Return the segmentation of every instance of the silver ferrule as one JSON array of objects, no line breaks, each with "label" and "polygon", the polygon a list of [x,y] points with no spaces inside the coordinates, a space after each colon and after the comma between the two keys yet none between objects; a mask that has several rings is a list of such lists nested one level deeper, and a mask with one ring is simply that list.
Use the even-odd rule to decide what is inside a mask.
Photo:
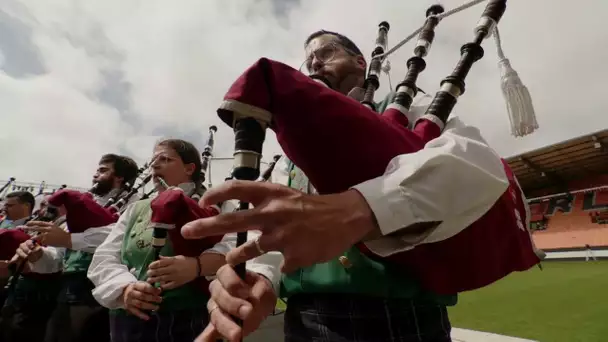
[{"label": "silver ferrule", "polygon": [[405,85],[402,85],[398,87],[396,92],[399,93],[405,93],[407,94],[413,99],[415,95],[416,91],[413,89]]},{"label": "silver ferrule", "polygon": [[380,67],[377,71],[375,68],[370,68],[369,72],[368,73],[368,77],[373,75],[374,76],[379,77],[381,74],[381,69]]},{"label": "silver ferrule", "polygon": [[161,238],[153,237],[152,240],[152,246],[155,247],[161,247],[165,246],[166,242],[166,238]]},{"label": "silver ferrule", "polygon": [[314,81],[326,87],[326,88],[330,88],[329,87],[323,80],[317,78],[313,78],[313,82]]},{"label": "silver ferrule", "polygon": [[388,32],[385,28],[381,28],[379,34],[378,38],[376,41],[376,48],[380,47],[381,48],[384,50],[386,50],[387,44],[387,40]]},{"label": "silver ferrule", "polygon": [[484,34],[483,39],[490,37],[496,25],[496,22],[491,18],[486,16],[482,16],[484,17],[481,17],[476,26],[474,30],[475,34],[483,33]]},{"label": "silver ferrule", "polygon": [[446,92],[448,93],[455,98],[458,98],[461,94],[461,89],[457,86],[451,83],[447,82],[446,82],[441,86],[440,91]]},{"label": "silver ferrule", "polygon": [[373,109],[372,105],[366,103],[362,103],[364,106],[372,110],[374,110],[374,107]]},{"label": "silver ferrule", "polygon": [[415,53],[420,57],[426,57],[430,49],[432,44],[428,40],[424,39],[419,39],[416,44],[415,48],[414,49]]},{"label": "silver ferrule", "polygon": [[234,167],[238,167],[259,168],[260,165],[261,155],[254,151],[244,150],[238,150],[234,152]]}]

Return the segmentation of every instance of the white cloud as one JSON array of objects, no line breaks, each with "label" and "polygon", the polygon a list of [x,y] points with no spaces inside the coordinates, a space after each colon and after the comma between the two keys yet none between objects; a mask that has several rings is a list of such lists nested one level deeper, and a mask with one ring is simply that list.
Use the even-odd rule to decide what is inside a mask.
[{"label": "white cloud", "polygon": [[[233,139],[232,131],[217,118],[215,111],[225,92],[234,79],[259,57],[265,56],[299,67],[303,57],[302,42],[308,34],[321,28],[342,32],[358,43],[367,57],[371,53],[379,21],[390,22],[389,45],[393,44],[423,23],[425,11],[432,1],[306,0],[292,6],[285,17],[277,17],[271,0],[164,1],[160,0],[139,1],[133,0],[75,1],[0,0],[0,9],[32,30],[31,39],[46,70],[46,74],[19,79],[0,73],[0,106],[2,122],[0,176],[87,186],[96,161],[102,153],[126,149],[140,164],[148,159],[154,142],[164,134],[206,135],[209,124],[218,125],[215,155],[225,157],[232,155]],[[480,128],[487,139],[503,156],[511,155],[603,128],[608,126],[603,82],[607,73],[608,49],[600,43],[608,40],[608,31],[601,30],[606,3],[596,0],[560,3],[559,9],[551,0],[521,1],[510,1],[500,27],[507,55],[532,93],[540,127],[533,135],[518,140],[510,136],[506,111],[500,90],[494,43],[488,39],[485,44],[486,55],[473,68],[467,80],[467,89],[455,111],[464,120]],[[460,46],[472,38],[472,31],[482,10],[481,5],[439,23],[435,45],[427,59],[428,67],[420,77],[420,87],[434,93],[442,78],[448,75],[458,60]],[[100,99],[98,93],[105,87],[114,87],[104,76],[107,70],[118,72],[130,86],[126,89],[112,89],[127,100],[128,108]],[[412,54],[412,44],[407,44],[391,58],[393,85],[404,77],[405,62]],[[230,162],[214,162],[213,181],[219,184],[230,168]],[[265,160],[280,150],[273,134],[269,132]],[[460,5],[462,1],[441,1],[448,9]],[[383,76],[380,95],[386,92],[388,80]]]}]

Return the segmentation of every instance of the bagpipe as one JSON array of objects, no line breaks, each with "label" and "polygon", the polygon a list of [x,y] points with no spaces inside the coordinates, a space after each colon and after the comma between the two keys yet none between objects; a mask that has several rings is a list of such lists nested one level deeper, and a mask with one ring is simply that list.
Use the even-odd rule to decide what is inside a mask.
[{"label": "bagpipe", "polygon": [[208,135],[209,134],[206,144],[202,153],[202,157],[201,170],[202,172],[201,183],[204,183],[207,178],[208,182],[208,186],[204,189],[212,188],[211,172],[210,161],[213,156],[213,152],[215,141],[215,134],[217,131],[217,126],[213,125],[209,127]]},{"label": "bagpipe", "polygon": [[[14,183],[16,179],[15,177],[10,177],[8,181],[0,188],[0,194],[1,194],[7,189],[11,186],[10,185]],[[3,199],[4,196],[2,196],[1,198],[0,196],[0,200]]]},{"label": "bagpipe", "polygon": [[[441,133],[459,97],[465,90],[465,79],[473,64],[483,57],[482,41],[497,31],[496,26],[506,10],[506,0],[489,0],[474,31],[474,40],[461,46],[461,57],[452,73],[441,81],[441,86],[424,115],[413,122],[409,118],[408,107],[416,92],[415,79],[424,66],[423,57],[428,51],[434,36],[433,30],[440,19],[481,2],[477,0],[451,11],[442,13],[442,8],[435,6],[428,9],[425,25],[409,37],[419,34],[414,56],[409,60],[406,78],[399,84],[394,102],[380,115],[373,110],[373,95],[379,84],[378,77],[381,64],[378,60],[386,57],[392,51],[384,52],[389,24],[382,23],[365,86],[364,104],[331,89],[330,83],[317,75],[307,76],[291,67],[277,61],[261,58],[238,77],[228,90],[217,112],[222,121],[233,128],[235,136],[233,175],[235,179],[254,180],[259,176],[261,155],[267,127],[273,130],[286,156],[306,174],[312,184],[320,194],[340,193],[358,184],[383,175],[389,162],[397,156],[417,152]],[[450,294],[480,288],[502,278],[512,272],[526,270],[539,262],[533,247],[529,230],[522,224],[528,220],[523,195],[512,172],[506,163],[502,161],[510,186],[488,212],[461,232],[442,241],[420,244],[409,250],[384,257],[372,253],[363,242],[356,245],[362,253],[379,260],[396,265],[418,279],[425,288],[440,294]],[[247,240],[247,233],[239,233],[237,241],[241,244]],[[248,203],[241,203],[239,209],[248,209]],[[521,95],[524,91],[523,85],[517,89]],[[244,264],[236,268],[244,273]],[[510,106],[510,113],[517,108]]]}]

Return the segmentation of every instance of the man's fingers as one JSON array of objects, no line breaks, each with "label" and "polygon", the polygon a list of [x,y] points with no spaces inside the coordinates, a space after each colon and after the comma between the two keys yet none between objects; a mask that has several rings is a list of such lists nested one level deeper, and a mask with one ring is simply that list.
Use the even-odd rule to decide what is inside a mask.
[{"label": "man's fingers", "polygon": [[226,256],[226,262],[231,265],[236,265],[258,257],[272,250],[277,250],[278,240],[274,234],[281,233],[279,232],[271,231],[271,232],[260,235],[256,244],[256,240],[250,240],[241,246],[230,250]]},{"label": "man's fingers", "polygon": [[222,288],[226,290],[230,295],[240,298],[245,299],[249,297],[251,288],[238,276],[233,268],[229,265],[223,265],[216,273],[217,278],[214,282],[216,281],[220,283]]},{"label": "man's fingers", "polygon": [[158,310],[159,306],[155,305],[135,298],[131,300],[131,305],[137,308],[145,310],[152,311]]},{"label": "man's fingers", "polygon": [[134,289],[144,293],[150,294],[155,296],[159,296],[161,292],[161,289],[156,288],[150,284],[145,282],[138,282],[134,284]]},{"label": "man's fingers", "polygon": [[208,236],[221,235],[259,229],[265,222],[272,221],[273,213],[263,212],[256,208],[253,209],[226,213],[211,217],[199,219],[188,223],[182,227],[181,232],[186,239],[200,239]]},{"label": "man's fingers", "polygon": [[196,338],[194,342],[215,342],[222,337],[212,324],[210,322],[201,334]]},{"label": "man's fingers", "polygon": [[146,273],[148,277],[155,277],[168,276],[176,272],[175,271],[175,270],[168,266],[165,267],[150,269]]},{"label": "man's fingers", "polygon": [[174,281],[167,281],[169,282],[161,283],[161,289],[164,290],[170,290],[178,287],[178,283]]},{"label": "man's fingers", "polygon": [[153,262],[149,265],[149,269],[160,269],[169,266],[174,263],[174,258],[163,258],[161,259]]},{"label": "man's fingers", "polygon": [[238,200],[252,203],[254,206],[262,202],[270,196],[280,193],[290,191],[290,188],[275,183],[235,180],[225,182],[206,191],[201,199],[200,204],[203,207],[212,205],[230,200]]},{"label": "man's fingers", "polygon": [[232,342],[237,342],[241,341],[242,329],[225,313],[223,311],[213,300],[209,300],[208,305],[208,309],[210,313],[210,321],[220,335]]},{"label": "man's fingers", "polygon": [[162,297],[155,295],[150,294],[135,290],[137,291],[132,291],[132,295],[134,299],[151,303],[161,303],[162,301]]},{"label": "man's fingers", "polygon": [[51,231],[51,228],[46,226],[26,226],[22,228],[24,229],[23,230],[27,232],[36,232],[45,233]]},{"label": "man's fingers", "polygon": [[243,299],[231,296],[228,292],[224,289],[219,281],[215,281],[210,284],[210,288],[211,296],[214,302],[225,312],[229,314],[240,318],[243,320],[247,319],[248,316],[252,309],[252,305]]},{"label": "man's fingers", "polygon": [[137,308],[130,306],[127,309],[129,312],[143,320],[149,320],[150,318],[149,316]]},{"label": "man's fingers", "polygon": [[169,275],[163,275],[165,276],[152,277],[148,277],[147,282],[151,284],[160,283],[167,283],[171,281],[171,276]]},{"label": "man's fingers", "polygon": [[23,259],[27,259],[29,254],[30,253],[25,251],[21,248],[20,248],[16,250],[16,254],[18,257],[19,258]]},{"label": "man's fingers", "polygon": [[26,223],[26,227],[48,227],[53,226],[53,224],[52,222],[38,221],[30,221]]}]

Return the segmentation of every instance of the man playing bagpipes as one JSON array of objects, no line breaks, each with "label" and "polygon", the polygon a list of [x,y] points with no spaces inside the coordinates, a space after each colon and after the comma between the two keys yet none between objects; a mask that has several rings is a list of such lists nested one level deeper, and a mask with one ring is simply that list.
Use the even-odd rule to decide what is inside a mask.
[{"label": "man playing bagpipes", "polygon": [[[60,292],[62,284],[62,262],[60,258],[49,259],[44,266],[32,271],[31,263],[25,261],[29,255],[25,253],[35,248],[31,241],[31,236],[24,232],[23,241],[16,249],[15,254],[10,263],[16,266],[11,281],[15,282],[15,287],[9,287],[9,296],[3,308],[3,323],[2,330],[4,341],[43,341],[48,329],[48,322],[57,306],[57,298]],[[56,217],[51,223],[63,229],[67,229],[64,208],[57,208]],[[45,212],[48,208],[42,207],[38,212],[37,216],[33,218],[46,216]],[[20,263],[24,263],[20,273],[18,270]],[[23,225],[18,229],[23,229]]]},{"label": "man playing bagpipes", "polygon": [[9,263],[19,242],[12,236],[20,232],[8,231],[24,224],[30,219],[35,202],[34,196],[30,193],[26,191],[18,191],[10,193],[6,196],[2,207],[2,211],[5,215],[0,221],[0,303],[2,307],[5,299],[4,287],[10,275],[9,268]]},{"label": "man playing bagpipes", "polygon": [[[111,226],[96,227],[92,222],[93,227],[82,231],[73,226],[71,232],[69,224],[63,227],[54,222],[29,221],[25,229],[40,234],[36,237],[45,247],[34,245],[32,241],[27,241],[20,246],[20,255],[28,255],[29,267],[33,272],[44,273],[50,272],[49,266],[58,263],[63,264],[61,278],[61,288],[56,298],[57,306],[52,315],[45,342],[109,341],[108,310],[98,304],[91,294],[93,287],[86,274],[96,248],[103,242],[111,230]],[[91,206],[103,206],[126,192],[127,184],[133,184],[138,172],[137,164],[129,157],[113,154],[102,155],[92,180],[94,185],[90,192],[92,196]],[[86,208],[79,208],[75,211],[67,214],[86,218],[92,214]],[[131,201],[137,200],[134,196]]]},{"label": "man playing bagpipes", "polygon": [[[4,341],[8,342],[15,341],[39,341],[44,338],[47,322],[52,312],[55,308],[57,295],[61,284],[60,276],[61,262],[56,260],[48,265],[48,272],[29,271],[18,275],[13,271],[9,280],[11,284],[6,286],[6,298],[2,303],[2,315],[0,319],[0,334]],[[32,214],[35,202],[34,196],[28,192],[22,191],[8,195],[7,201],[9,217],[20,217],[14,221],[10,231],[2,232],[0,249],[3,259],[9,259],[12,266],[22,262],[15,253],[19,250],[19,245],[31,237],[22,228],[27,221],[32,219]],[[61,225],[61,220],[56,223]],[[6,284],[2,284],[4,290]]]},{"label": "man playing bagpipes", "polygon": [[[141,200],[129,206],[120,217],[107,238],[96,250],[87,275],[95,286],[93,295],[100,304],[110,309],[110,322],[111,338],[112,342],[131,341],[151,342],[156,341],[191,342],[209,321],[205,305],[209,297],[206,276],[212,276],[225,261],[226,248],[221,241],[222,235],[195,241],[187,241],[182,238],[179,231],[181,219],[193,214],[203,217],[215,215],[220,211],[213,207],[198,208],[197,201],[203,191],[201,187],[201,157],[199,151],[189,142],[177,139],[168,139],[160,142],[155,146],[151,163],[152,177],[159,194],[152,199]],[[199,210],[195,214],[190,209]]]},{"label": "man playing bagpipes", "polygon": [[[189,238],[259,229],[261,236],[227,254],[228,265],[235,265],[270,251],[280,251],[285,257],[280,269],[284,272],[279,296],[287,299],[285,318],[285,341],[451,341],[447,306],[456,305],[458,292],[482,287],[514,271],[526,270],[538,262],[527,227],[529,216],[525,199],[509,168],[486,143],[477,129],[453,118],[444,126],[438,117],[420,116],[443,131],[439,137],[421,142],[403,127],[372,113],[344,95],[357,93],[353,87],[364,87],[365,61],[356,47],[343,36],[329,32],[318,32],[306,41],[307,63],[313,78],[321,79],[330,89],[278,62],[262,59],[247,70],[232,86],[217,113],[231,126],[230,115],[254,118],[273,129],[285,153],[299,168],[291,165],[288,185],[240,181],[229,182],[207,191],[200,205],[236,199],[251,203],[256,208],[195,221],[183,227],[182,234]],[[208,304],[212,320],[198,340],[211,341],[221,335],[235,342],[252,332],[271,311],[274,291],[251,273],[243,282],[227,264],[218,270],[218,279],[211,284],[212,298]],[[233,322],[231,316],[243,319],[242,328]],[[264,292],[252,296],[252,288],[264,288]],[[321,195],[308,194],[313,185]],[[383,104],[375,104],[376,111],[383,112]]]}]

